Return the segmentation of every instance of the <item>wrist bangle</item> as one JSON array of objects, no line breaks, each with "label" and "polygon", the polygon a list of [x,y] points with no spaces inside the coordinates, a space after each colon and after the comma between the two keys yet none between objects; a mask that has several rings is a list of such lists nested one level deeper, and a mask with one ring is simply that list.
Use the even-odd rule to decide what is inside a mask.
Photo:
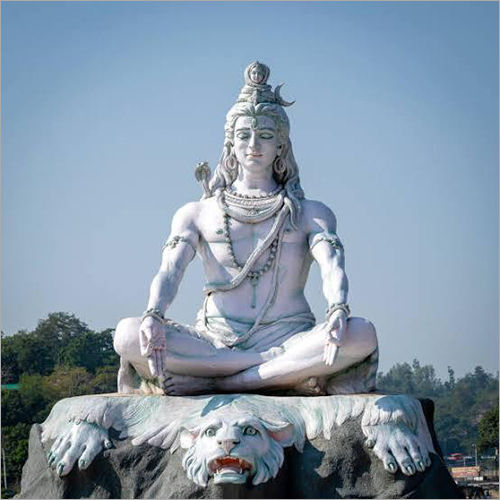
[{"label": "wrist bangle", "polygon": [[343,303],[339,303],[337,304],[333,304],[329,306],[326,312],[326,317],[329,318],[334,313],[338,310],[342,310],[348,318],[350,314],[350,309],[348,305],[348,304]]},{"label": "wrist bangle", "polygon": [[151,317],[162,323],[166,320],[165,319],[163,315],[159,309],[155,308],[152,308],[145,310],[141,317],[141,322],[147,317]]}]

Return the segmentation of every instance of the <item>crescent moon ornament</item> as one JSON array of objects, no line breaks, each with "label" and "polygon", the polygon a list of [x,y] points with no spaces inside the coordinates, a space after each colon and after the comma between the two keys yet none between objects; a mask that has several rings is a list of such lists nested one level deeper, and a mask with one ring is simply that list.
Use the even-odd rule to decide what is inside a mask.
[{"label": "crescent moon ornament", "polygon": [[277,85],[274,90],[274,95],[277,103],[284,107],[292,106],[295,102],[295,100],[290,102],[285,101],[281,98],[280,93],[281,88],[284,84],[285,83],[280,83],[282,84]]}]

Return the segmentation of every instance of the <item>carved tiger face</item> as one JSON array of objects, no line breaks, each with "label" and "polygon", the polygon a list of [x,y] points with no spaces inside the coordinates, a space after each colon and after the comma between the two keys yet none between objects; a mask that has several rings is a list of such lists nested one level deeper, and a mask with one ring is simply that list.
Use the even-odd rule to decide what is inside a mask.
[{"label": "carved tiger face", "polygon": [[276,476],[283,462],[284,453],[283,448],[293,443],[293,426],[287,422],[270,423],[249,414],[218,416],[190,429],[185,429],[181,432],[180,441],[181,446],[188,450],[184,456],[182,464],[189,478],[201,486],[206,486],[211,476],[215,484],[226,483],[244,484],[250,477],[254,486]]}]

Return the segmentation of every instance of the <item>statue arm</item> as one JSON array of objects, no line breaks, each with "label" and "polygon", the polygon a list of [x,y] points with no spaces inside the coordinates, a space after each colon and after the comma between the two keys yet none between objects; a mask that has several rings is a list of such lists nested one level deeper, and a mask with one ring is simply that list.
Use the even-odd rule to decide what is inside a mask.
[{"label": "statue arm", "polygon": [[185,270],[195,255],[199,239],[199,232],[197,228],[196,221],[200,203],[195,202],[186,205],[177,212],[172,221],[171,233],[163,248],[160,269],[153,279],[150,288],[150,294],[147,309],[153,313],[145,314],[140,327],[140,344],[141,354],[148,358],[148,364],[153,376],[159,377],[163,375],[166,365],[166,339],[163,324],[160,318],[172,302],[176,295]]},{"label": "statue arm", "polygon": [[316,202],[318,206],[316,206],[313,214],[310,214],[309,232],[308,236],[311,253],[313,257],[319,265],[323,284],[323,293],[328,303],[328,306],[341,303],[347,303],[348,287],[348,281],[344,267],[344,250],[339,238],[336,234],[336,219],[332,211],[326,206]]},{"label": "statue arm", "polygon": [[198,203],[194,202],[184,206],[176,212],[172,221],[171,233],[163,246],[161,262],[159,270],[152,281],[147,309],[156,309],[163,314],[173,301],[177,293],[181,280],[188,265],[194,258],[199,239],[199,233],[196,226],[196,219]]},{"label": "statue arm", "polygon": [[346,328],[347,316],[346,311],[342,309],[330,309],[337,304],[347,304],[348,282],[344,267],[344,249],[336,233],[336,219],[332,211],[322,203],[316,202],[310,202],[306,210],[306,216],[308,220],[308,238],[311,254],[319,265],[323,286],[323,292],[328,304],[328,311],[326,319],[326,340],[324,356],[324,360],[327,365],[332,365],[337,355],[338,349],[341,345]]}]

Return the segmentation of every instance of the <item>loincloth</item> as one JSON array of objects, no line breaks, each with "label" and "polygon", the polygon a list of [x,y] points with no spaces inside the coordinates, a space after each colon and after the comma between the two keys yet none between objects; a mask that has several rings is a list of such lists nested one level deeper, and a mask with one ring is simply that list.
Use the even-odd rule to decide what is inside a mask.
[{"label": "loincloth", "polygon": [[261,352],[281,344],[291,337],[301,332],[309,331],[315,327],[315,316],[310,312],[302,313],[267,322],[263,320],[256,330],[249,334],[254,321],[247,322],[236,318],[217,316],[204,316],[203,311],[199,312],[195,326],[195,330],[200,337],[208,341],[217,348],[224,348],[251,349]]}]

